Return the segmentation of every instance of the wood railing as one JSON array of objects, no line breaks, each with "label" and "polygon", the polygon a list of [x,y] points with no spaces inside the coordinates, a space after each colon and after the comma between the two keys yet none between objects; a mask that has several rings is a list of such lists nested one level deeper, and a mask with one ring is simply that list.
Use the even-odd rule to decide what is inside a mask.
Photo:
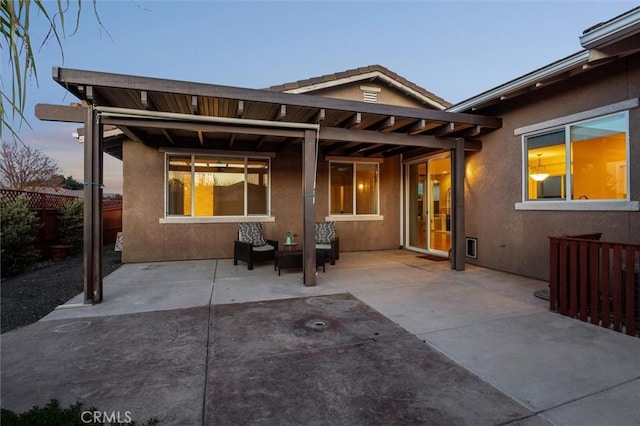
[{"label": "wood railing", "polygon": [[550,237],[550,307],[552,311],[634,336],[640,336],[639,312],[640,302],[639,282],[640,244],[605,242],[592,239],[563,237]]}]

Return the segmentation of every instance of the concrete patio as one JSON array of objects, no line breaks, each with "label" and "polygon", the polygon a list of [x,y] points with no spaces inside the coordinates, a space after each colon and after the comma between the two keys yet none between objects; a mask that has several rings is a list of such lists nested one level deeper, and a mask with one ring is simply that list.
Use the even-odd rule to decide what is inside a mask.
[{"label": "concrete patio", "polygon": [[533,292],[545,288],[548,283],[468,265],[465,272],[451,271],[449,263],[425,260],[406,250],[342,253],[338,263],[317,274],[317,287],[303,287],[299,270],[284,271],[280,278],[269,263],[249,272],[243,263],[235,267],[230,259],[124,265],[105,279],[103,304],[81,307],[81,295],[39,322],[2,335],[2,407],[22,411],[55,397],[65,405],[79,400],[105,411],[131,411],[138,422],[155,415],[164,424],[377,424],[412,423],[417,424],[640,425],[640,340],[548,312],[548,302],[535,298]]}]

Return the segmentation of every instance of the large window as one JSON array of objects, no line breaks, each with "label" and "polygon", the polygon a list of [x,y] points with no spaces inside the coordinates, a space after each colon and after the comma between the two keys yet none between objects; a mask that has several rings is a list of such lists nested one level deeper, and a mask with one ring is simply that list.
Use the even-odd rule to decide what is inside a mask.
[{"label": "large window", "polygon": [[560,127],[540,133],[524,136],[525,170],[525,200],[530,201],[547,201],[628,200],[628,112],[623,112]]},{"label": "large window", "polygon": [[167,216],[188,216],[195,217],[269,215],[269,178],[270,162],[268,158],[234,157],[223,157],[200,155],[179,155],[167,154],[167,193],[166,212]]},{"label": "large window", "polygon": [[378,193],[379,195],[378,180],[379,163],[338,162],[333,160],[330,164],[330,215],[379,215],[379,210]]}]

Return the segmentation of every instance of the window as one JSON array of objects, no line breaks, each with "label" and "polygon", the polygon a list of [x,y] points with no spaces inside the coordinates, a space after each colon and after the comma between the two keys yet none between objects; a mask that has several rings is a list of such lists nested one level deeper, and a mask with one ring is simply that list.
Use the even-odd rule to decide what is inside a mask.
[{"label": "window", "polygon": [[224,157],[200,155],[179,155],[167,154],[167,193],[166,210],[167,216],[212,217],[217,216],[236,216],[269,215],[269,180],[270,160],[266,158],[234,157]]},{"label": "window", "polygon": [[628,112],[622,112],[585,121],[570,124],[540,133],[524,136],[524,161],[526,173],[525,180],[525,201],[576,201],[597,200],[601,201],[628,200]]},{"label": "window", "polygon": [[379,211],[378,192],[379,194],[378,181],[378,173],[379,163],[374,163],[330,162],[330,215],[377,215]]}]

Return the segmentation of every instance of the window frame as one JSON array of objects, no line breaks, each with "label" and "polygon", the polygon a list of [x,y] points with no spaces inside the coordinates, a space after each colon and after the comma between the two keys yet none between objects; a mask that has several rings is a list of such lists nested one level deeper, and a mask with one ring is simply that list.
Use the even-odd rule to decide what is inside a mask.
[{"label": "window frame", "polygon": [[[383,162],[382,159],[358,159],[339,157],[327,157],[328,165],[328,179],[327,202],[328,214],[324,219],[328,221],[363,221],[382,220],[385,218],[381,215],[380,208],[381,204],[380,195],[380,164]],[[347,164],[353,165],[352,179],[354,191],[352,196],[353,200],[353,212],[345,214],[336,214],[332,213],[332,199],[331,195],[332,185],[332,165],[336,163]],[[368,165],[375,164],[377,169],[376,172],[376,194],[375,213],[361,214],[357,214],[357,187],[356,183],[357,169],[357,164],[364,164]]]},{"label": "window frame", "polygon": [[[176,151],[164,151],[164,187],[163,191],[164,195],[164,210],[163,217],[160,218],[160,223],[204,223],[227,222],[235,223],[240,222],[272,222],[276,219],[271,215],[272,173],[272,155],[254,155],[248,152],[228,153],[194,151],[188,152],[177,150]],[[243,215],[198,216],[195,213],[195,165],[195,157],[226,158],[242,159],[244,163]],[[169,161],[172,156],[190,157],[191,165],[191,215],[172,215],[168,213],[168,185]],[[266,161],[268,165],[268,181],[266,206],[267,212],[264,214],[248,214],[248,186],[249,182],[248,178],[249,170],[247,166],[250,160],[259,160]]]},{"label": "window frame", "polygon": [[[522,185],[521,202],[515,203],[515,210],[555,210],[578,211],[640,211],[640,202],[631,200],[630,121],[629,109],[637,107],[637,100],[634,99],[584,112],[516,129],[513,134],[521,137]],[[573,188],[573,176],[566,171],[571,169],[571,127],[617,115],[623,115],[625,122],[625,150],[627,170],[626,177],[626,199],[600,199],[588,200],[570,199]],[[553,133],[558,131],[564,131],[565,172],[563,183],[565,190],[564,198],[553,200],[542,200],[528,199],[528,187],[529,171],[527,138]]]}]

